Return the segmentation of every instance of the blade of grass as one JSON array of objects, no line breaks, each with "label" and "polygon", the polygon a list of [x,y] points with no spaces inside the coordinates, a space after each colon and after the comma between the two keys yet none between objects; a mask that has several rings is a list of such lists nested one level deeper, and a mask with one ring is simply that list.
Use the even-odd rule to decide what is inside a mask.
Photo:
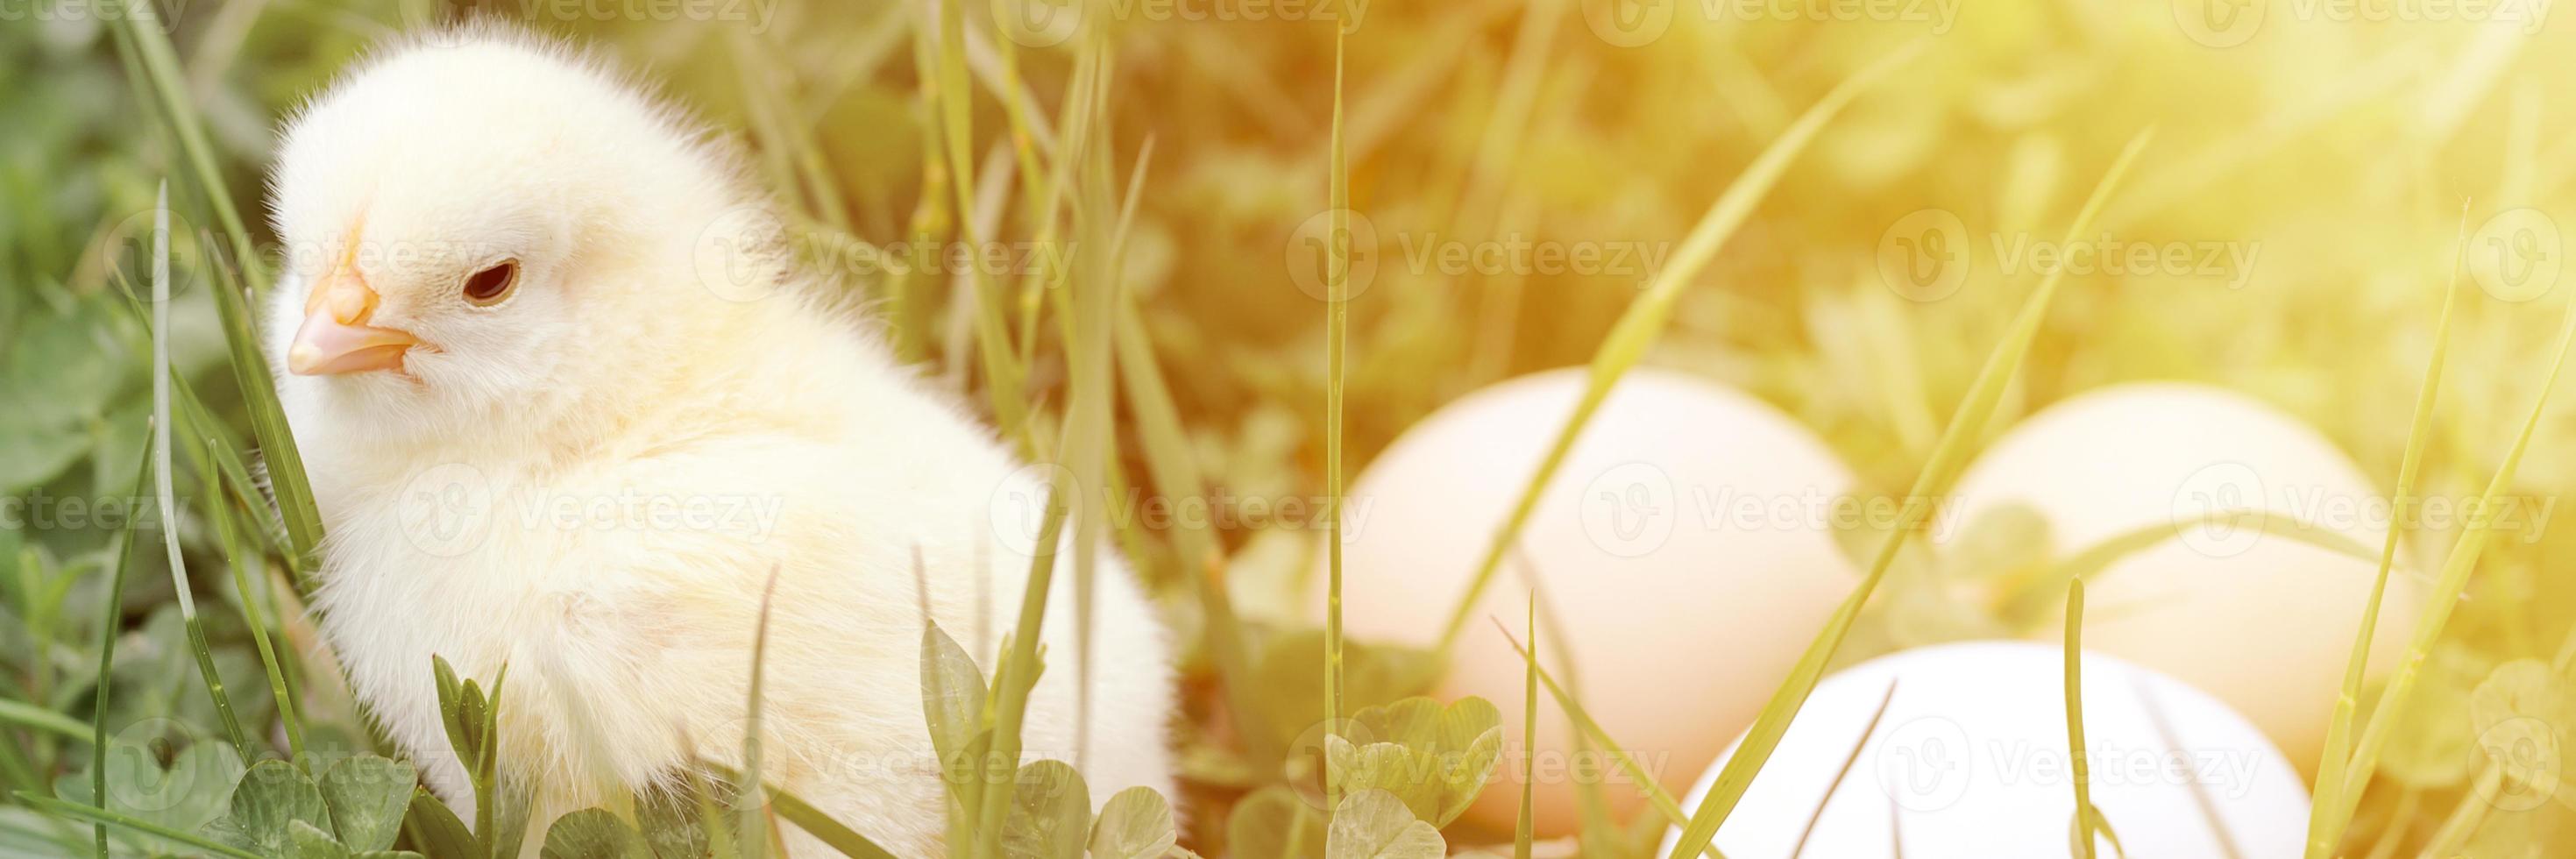
[{"label": "blade of grass", "polygon": [[2083,727],[2081,683],[2081,631],[2083,616],[2085,585],[2080,577],[2068,583],[2065,611],[2066,616],[2063,651],[2065,709],[2074,796],[2074,826],[2075,854],[2081,859],[2094,859],[2096,854],[2094,837],[2096,814],[2090,802],[2089,762]]},{"label": "blade of grass", "polygon": [[[1522,547],[1516,545],[1512,553],[1513,569],[1528,589],[1536,605],[1539,628],[1546,630],[1554,646],[1563,676],[1562,681],[1567,697],[1580,701],[1584,693],[1580,666],[1566,642],[1572,640],[1547,591],[1544,576]],[[1595,852],[1622,852],[1626,845],[1616,844],[1618,824],[1613,817],[1604,785],[1599,778],[1574,779],[1574,787],[1579,829],[1578,850],[1591,849]],[[1589,759],[1595,743],[1580,729],[1569,729],[1571,752],[1577,760]],[[1542,649],[1532,646],[1532,653],[1545,653]]]},{"label": "blade of grass", "polygon": [[[1068,164],[1088,164],[1094,150],[1107,143],[1094,144],[1094,116],[1105,116],[1110,58],[1108,52],[1098,49],[1095,40],[1086,39],[1077,52],[1060,117],[1068,135],[1067,150],[1061,157]],[[1023,311],[1017,348],[1023,367],[1032,359],[1040,319],[1051,305],[1058,321],[1059,335],[1067,343],[1074,341],[1074,314],[1067,296],[1073,273],[1073,266],[1039,266],[1025,275],[1019,303]],[[1062,166],[1048,177],[1036,214],[1038,247],[1053,248],[1059,242],[1064,213],[1077,194],[1086,194],[1070,166]],[[1071,252],[1081,244],[1076,241],[1061,258],[1080,256]],[[1078,201],[1084,206],[1097,206],[1098,202],[1087,198]]]},{"label": "blade of grass", "polygon": [[1504,75],[1487,116],[1468,170],[1468,179],[1451,214],[1450,223],[1485,224],[1469,233],[1476,236],[1490,236],[1495,215],[1508,209],[1499,202],[1518,155],[1544,74],[1550,46],[1564,18],[1565,0],[1540,0],[1523,15],[1504,66]]},{"label": "blade of grass", "polygon": [[1793,847],[1790,859],[1798,859],[1815,831],[1827,807],[1859,757],[1889,708],[1899,685],[1897,680],[1892,678],[1881,700],[1821,796]]},{"label": "blade of grass", "polygon": [[740,855],[746,859],[759,859],[766,855],[768,825],[762,779],[763,681],[772,605],[780,569],[774,564],[764,584],[753,644],[743,742],[743,770],[736,782],[739,817],[735,827]]},{"label": "blade of grass", "polygon": [[[988,79],[988,87],[1003,104],[1010,144],[1018,162],[1023,199],[1043,202],[1022,212],[1039,247],[1050,247],[1055,240],[1072,164],[1080,163],[1080,155],[1070,153],[1057,156],[1050,171],[1041,162],[1041,143],[1052,153],[1052,143],[1045,140],[1044,118],[1031,109],[1032,98],[1020,78],[1016,49],[1007,38],[981,55],[997,57],[998,80]],[[1042,312],[1040,293],[1066,274],[1040,269],[1023,273],[1019,306],[1022,313],[1016,351],[1023,366],[1032,359],[1038,320]],[[1090,91],[1085,82],[1094,65],[1093,40],[1087,38],[1077,46],[1075,71],[1069,78],[1060,121],[1073,145],[1080,146],[1089,135],[1075,124],[1100,111],[1096,104],[1089,110],[1076,113],[1086,101],[1073,96]],[[973,50],[985,44],[971,29],[967,34],[970,66],[977,55]]]},{"label": "blade of grass", "polygon": [[[1329,580],[1325,643],[1324,722],[1327,739],[1338,733],[1338,720],[1343,716],[1343,607],[1344,577],[1341,508],[1344,485],[1343,447],[1346,345],[1348,326],[1349,206],[1343,110],[1345,35],[1342,28],[1335,28],[1334,83],[1330,139],[1329,200],[1330,207],[1327,276],[1326,511]],[[1341,795],[1327,759],[1325,765],[1326,809],[1338,809]]]},{"label": "blade of grass", "polygon": [[218,280],[213,297],[230,353],[233,372],[266,464],[269,484],[297,558],[294,569],[306,569],[322,537],[321,519],[309,488],[306,472],[274,389],[270,369],[254,329],[245,294],[265,294],[271,285],[219,169],[157,12],[148,0],[118,0],[121,14],[110,14],[120,47],[142,74],[133,82],[143,102],[155,105],[206,205],[215,214],[232,254],[232,266],[210,261],[209,267]]},{"label": "blade of grass", "polygon": [[[907,17],[919,103],[927,108],[919,129],[921,137],[921,189],[906,227],[912,248],[930,247],[949,229],[952,217],[947,208],[950,193],[938,108],[941,98],[932,47],[933,33],[921,3],[906,3],[898,13]],[[926,296],[914,295],[917,266],[907,265],[896,268],[883,284],[886,315],[899,362],[916,363],[932,353],[928,333],[932,316]]]},{"label": "blade of grass", "polygon": [[[2077,578],[2098,579],[2117,561],[2181,537],[2205,526],[2224,525],[2255,528],[2268,538],[2275,537],[2309,545],[2365,563],[2376,563],[2380,556],[2364,544],[2336,532],[2313,528],[2293,517],[2248,508],[2210,511],[2200,516],[2141,526],[2106,538],[2056,564],[2041,567],[2005,590],[2016,595],[1999,610],[1999,616],[2015,628],[2037,617],[2044,608],[2057,608],[2059,601],[2047,595],[2062,592],[2066,582]],[[2269,528],[2277,519],[2293,527],[2276,530]]]},{"label": "blade of grass", "polygon": [[2501,767],[2490,761],[2481,769],[2471,787],[2455,805],[2451,813],[2429,837],[2419,856],[2459,856],[2461,848],[2483,822],[2493,806],[2488,797],[2496,796],[2502,785],[2503,773]]},{"label": "blade of grass", "polygon": [[1900,807],[1891,793],[1888,802],[1890,842],[1890,854],[1893,859],[1903,859],[1904,855]]},{"label": "blade of grass", "polygon": [[[719,807],[712,790],[708,789],[703,776],[692,774],[684,776],[688,788],[695,797],[701,829],[708,835],[709,855],[703,859],[736,859],[737,843],[749,837],[741,826],[728,823],[724,818],[726,811]],[[737,777],[731,783],[740,784],[741,780]],[[739,793],[733,799],[741,799]]]},{"label": "blade of grass", "polygon": [[2316,853],[2318,843],[2338,843],[2376,769],[2379,755],[2393,734],[2399,716],[2419,679],[2421,668],[2458,603],[2483,552],[2496,519],[2497,498],[2510,486],[2543,416],[2576,337],[2576,305],[2571,305],[2562,323],[2548,373],[2543,378],[2525,422],[2483,494],[2467,524],[2453,546],[2419,618],[2413,639],[2367,722],[2333,807],[2319,805],[2312,813],[2326,818],[2311,824],[2310,852]]},{"label": "blade of grass", "polygon": [[[1692,855],[1707,844],[1772,753],[1867,602],[1892,565],[1900,548],[1931,513],[1930,501],[1946,491],[2001,402],[2005,388],[2033,341],[2064,272],[2062,268],[2048,272],[2017,314],[2008,333],[1988,357],[1903,505],[1897,527],[1890,532],[1861,582],[1835,612],[1767,704],[1695,813],[1671,857],[1678,859]],[[2103,176],[2067,229],[2068,242],[2087,234],[2095,217],[2153,135],[2146,131],[2131,140]]]},{"label": "blade of grass", "polygon": [[[134,544],[137,517],[125,517],[115,542],[116,550],[107,570],[110,580],[103,602],[99,668],[93,705],[92,744],[92,799],[102,806],[107,804],[106,768],[108,727],[116,643],[123,629],[122,600]],[[134,479],[125,497],[134,498],[141,496],[145,476],[151,467],[152,433],[148,433],[137,458]],[[99,859],[106,859],[108,852],[107,822],[101,821],[94,824]]]},{"label": "blade of grass", "polygon": [[[975,212],[975,171],[972,153],[971,116],[972,91],[966,70],[962,3],[942,2],[938,4],[936,71],[939,81],[936,109],[942,125],[941,142],[945,154],[957,212]],[[981,266],[970,266],[969,278],[977,301],[974,334],[985,371],[988,392],[1002,436],[1018,440],[1024,453],[1031,450],[1023,391],[1024,370],[1012,354],[1002,292]],[[961,239],[970,247],[978,247],[982,238],[971,217],[956,218]]]},{"label": "blade of grass", "polygon": [[15,699],[0,698],[0,725],[8,725],[39,732],[64,739],[87,743],[94,742],[91,727],[51,709]]},{"label": "blade of grass", "polygon": [[[1069,382],[1064,449],[1078,487],[1109,487],[1116,387],[1112,364],[1115,317],[1122,285],[1113,268],[1114,251],[1084,255],[1078,260],[1081,277],[1071,286],[1072,330],[1065,345]],[[1075,174],[1077,235],[1084,245],[1102,249],[1112,244],[1117,218],[1105,101],[1112,71],[1105,52],[1096,47],[1097,34],[1087,34],[1083,49],[1097,58],[1092,89],[1081,97],[1083,123],[1066,133],[1081,133],[1085,142],[1076,149],[1080,160],[1066,169]],[[1092,722],[1096,578],[1100,542],[1108,531],[1106,495],[1095,502],[1075,505],[1076,711],[1074,767],[1079,771],[1088,765]]]},{"label": "blade of grass", "polygon": [[1514,859],[1532,859],[1534,833],[1534,789],[1535,735],[1538,718],[1539,667],[1536,655],[1539,638],[1537,619],[1537,597],[1534,590],[1529,594],[1525,627],[1531,646],[1524,654],[1525,670],[1523,752],[1519,775],[1520,793],[1515,832]]},{"label": "blade of grass", "polygon": [[[762,791],[769,805],[780,817],[845,855],[857,859],[893,859],[893,855],[863,835],[836,820],[794,794],[764,781]],[[741,783],[741,772],[707,761],[709,767],[729,779]]]},{"label": "blade of grass", "polygon": [[[1050,485],[1040,528],[1015,627],[1007,651],[995,673],[992,738],[987,761],[1010,763],[1015,770],[997,780],[985,778],[979,801],[977,825],[979,855],[999,855],[999,836],[1016,782],[1015,768],[1022,748],[1021,730],[1029,694],[1037,680],[1039,635],[1069,506],[1063,487]],[[989,773],[994,767],[978,767],[978,773]]]},{"label": "blade of grass", "polygon": [[[2314,809],[2337,808],[2343,804],[2346,773],[2351,762],[2351,733],[2378,619],[2402,530],[2392,524],[2381,548],[2377,578],[2364,609],[2338,697],[2331,715],[2321,758]],[[2468,203],[2464,201],[2455,239],[2455,251],[2427,365],[2414,409],[2391,507],[2392,523],[2406,522],[2424,449],[2429,441],[2433,408],[2441,385],[2454,311],[2460,295],[2459,282],[2468,244],[2467,229]],[[2331,816],[2312,811],[2306,849],[2309,859],[2322,859],[2334,846],[2325,830]]]},{"label": "blade of grass", "polygon": [[[187,436],[208,438],[212,443],[207,446],[224,478],[246,499],[261,498],[256,483],[250,479],[248,465],[235,450],[237,442],[229,426],[215,419],[195,392],[193,384],[184,376],[174,375],[172,379],[174,406],[180,420],[178,432]],[[246,508],[260,513],[258,533],[265,547],[275,549],[292,561],[296,560],[279,524],[265,515],[271,511],[260,505],[251,505]],[[153,316],[122,271],[110,273],[124,287],[118,290],[137,323],[146,333],[146,349]],[[201,451],[193,446],[186,449],[194,464],[204,465],[195,459]]]},{"label": "blade of grass", "polygon": [[169,330],[168,202],[166,182],[160,190],[156,207],[151,280],[153,295],[153,424],[151,437],[155,491],[162,520],[161,531],[177,604],[203,680],[227,734],[245,762],[258,759],[239,721],[215,667],[193,597],[178,539],[179,508],[176,503],[171,468],[171,424]]},{"label": "blade of grass", "polygon": [[[1594,720],[1576,698],[1560,685],[1542,663],[1537,665],[1533,648],[1526,647],[1497,621],[1496,627],[1527,664],[1533,665],[1540,681],[1576,728],[1610,754],[1615,765],[1639,785],[1650,806],[1673,826],[1683,825],[1689,821],[1675,798],[1631,755]],[[1712,846],[1703,846],[1701,853],[1715,859],[1724,859],[1724,855]]]},{"label": "blade of grass", "polygon": [[[997,42],[978,29],[970,26],[965,30],[966,62],[972,77],[996,98],[1006,103],[1015,100],[1028,104],[1034,104],[1034,96],[1024,84],[1001,68],[1002,62],[1016,59],[1001,56],[1003,47],[1009,47],[1007,38]],[[1038,155],[1051,157],[1055,154],[1057,137],[1043,113],[1031,110],[1025,113],[1023,133],[1028,136]],[[1076,47],[1090,44],[1090,39],[1086,39]]]},{"label": "blade of grass", "polygon": [[261,562],[261,556],[243,545],[239,539],[221,479],[213,464],[215,441],[209,437],[204,446],[210,450],[201,461],[200,484],[206,494],[206,514],[213,525],[240,599],[245,622],[249,629],[278,710],[288,741],[292,761],[306,762],[303,725],[294,691],[286,678],[280,654],[271,644],[268,620],[259,603],[260,593],[253,588],[251,567]]},{"label": "blade of grass", "polygon": [[1586,426],[1619,378],[1639,361],[1661,333],[1683,291],[1746,220],[1800,152],[1841,109],[1886,76],[1922,53],[1927,43],[1919,39],[1863,68],[1823,97],[1754,160],[1703,216],[1650,286],[1624,312],[1592,359],[1590,380],[1583,395],[1520,494],[1509,517],[1491,539],[1469,585],[1459,597],[1438,641],[1437,652],[1447,656],[1466,626],[1478,600],[1495,575],[1508,548],[1516,542],[1546,488]]},{"label": "blade of grass", "polygon": [[[228,425],[214,418],[195,392],[193,384],[182,374],[172,376],[174,406],[179,422],[177,432],[186,436],[207,438],[213,443],[207,446],[224,478],[245,499],[261,498],[257,483],[251,479],[248,464],[236,451],[237,440]],[[265,549],[276,549],[291,562],[296,560],[278,522],[268,516],[273,510],[263,505],[249,505],[245,508],[259,514],[257,531]],[[150,311],[121,271],[112,273],[124,287],[118,290],[138,325],[146,332],[146,349],[152,319]],[[199,448],[193,446],[184,449],[193,464],[202,467]]]},{"label": "blade of grass", "polygon": [[269,859],[259,855],[227,846],[196,835],[168,828],[101,808],[63,801],[21,791],[16,794],[20,802],[42,813],[86,821],[101,825],[118,827],[164,839],[231,859]]}]

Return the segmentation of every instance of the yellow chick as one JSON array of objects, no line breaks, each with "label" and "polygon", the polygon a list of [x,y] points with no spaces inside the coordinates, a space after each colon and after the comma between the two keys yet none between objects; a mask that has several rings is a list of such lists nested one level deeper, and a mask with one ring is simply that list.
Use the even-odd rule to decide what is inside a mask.
[{"label": "yellow chick", "polygon": [[[358,696],[440,796],[470,821],[473,795],[440,725],[431,656],[487,681],[508,667],[500,736],[503,773],[534,791],[528,856],[553,817],[669,781],[692,755],[738,764],[763,584],[777,576],[764,676],[764,765],[768,778],[903,856],[939,853],[945,803],[919,691],[922,606],[990,672],[1030,566],[1029,505],[1044,489],[967,411],[893,360],[821,277],[800,273],[733,152],[602,62],[540,38],[488,26],[418,36],[363,63],[305,106],[288,127],[271,183],[273,226],[290,251],[266,330],[282,398],[328,530],[315,608]],[[1122,564],[1104,556],[1099,568],[1087,749],[1080,749],[1072,564],[1061,564],[1043,635],[1053,657],[1028,708],[1025,756],[1082,762],[1095,802],[1131,785],[1172,790],[1166,723],[1174,708],[1168,632]],[[790,830],[790,856],[832,855]]]}]

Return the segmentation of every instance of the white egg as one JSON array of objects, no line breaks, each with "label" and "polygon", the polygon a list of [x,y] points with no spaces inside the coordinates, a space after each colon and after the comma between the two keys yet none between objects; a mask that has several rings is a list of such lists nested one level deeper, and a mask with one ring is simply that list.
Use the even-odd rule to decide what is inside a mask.
[{"label": "white egg", "polygon": [[[1846,669],[1821,682],[1713,841],[1729,857],[1788,857],[1805,841],[1801,855],[1941,857],[2058,856],[2068,855],[2075,783],[2064,699],[2063,649],[2026,642],[1970,642],[1907,650]],[[2216,699],[2175,679],[2089,650],[2082,661],[2082,704],[2090,798],[2130,857],[2296,856],[2303,842],[2310,801],[2298,773],[2255,727]],[[1711,766],[1682,804],[1694,810],[1724,765]],[[1670,851],[1680,832],[1674,827],[1663,845]],[[2103,839],[2097,855],[2117,855]]]},{"label": "white egg", "polygon": [[[1638,369],[1626,374],[1591,420],[1539,501],[1519,541],[1567,640],[1542,642],[1543,654],[1567,648],[1587,710],[1673,789],[1715,756],[1728,734],[1747,725],[1857,578],[1826,529],[1830,508],[1854,482],[1846,467],[1812,434],[1777,409],[1721,385],[1669,371]],[[1469,394],[1416,424],[1368,466],[1349,492],[1345,599],[1347,632],[1357,639],[1431,645],[1471,580],[1476,564],[1581,395],[1589,375],[1579,367],[1515,378]],[[1507,831],[1516,821],[1524,664],[1488,617],[1521,632],[1529,588],[1508,560],[1476,607],[1437,695],[1485,697],[1505,713],[1506,756],[1470,817]],[[1574,782],[1599,778],[1621,820],[1641,806],[1642,795],[1602,757],[1573,758],[1568,723],[1551,700],[1542,704],[1535,763],[1536,819],[1541,834],[1571,833],[1578,823]],[[1320,611],[1324,575],[1316,573],[1312,599]]]},{"label": "white egg", "polygon": [[[2089,580],[2085,645],[2175,676],[2218,696],[2265,730],[2304,770],[2313,771],[2377,566],[2299,538],[2341,538],[2377,557],[2388,525],[2384,497],[2326,437],[2293,418],[2243,395],[2196,384],[2146,383],[2110,387],[2063,401],[2029,418],[1989,448],[1957,484],[1952,505],[1962,522],[2002,503],[2026,504],[2048,520],[2061,559],[2142,528],[2169,528],[2171,538],[2116,562]],[[2393,575],[2373,645],[2373,673],[2397,660],[2418,606],[2413,578]],[[2274,517],[2270,532],[2244,525],[2209,524],[2210,513],[2263,509]],[[2063,613],[2033,629],[2034,635],[2055,639]]]}]

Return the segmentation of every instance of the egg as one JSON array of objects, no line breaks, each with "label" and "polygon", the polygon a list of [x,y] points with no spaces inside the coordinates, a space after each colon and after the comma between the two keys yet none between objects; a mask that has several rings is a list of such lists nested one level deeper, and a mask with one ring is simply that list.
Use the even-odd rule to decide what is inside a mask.
[{"label": "egg", "polygon": [[[1950,504],[1968,519],[2002,504],[2023,504],[2048,521],[2058,557],[2065,558],[2141,528],[2170,528],[2171,537],[2113,563],[2089,580],[2085,646],[2176,676],[2219,697],[2261,727],[2305,771],[2313,772],[2375,574],[2388,523],[2385,497],[2327,438],[2301,422],[2252,398],[2213,387],[2175,383],[2135,383],[2109,387],[2065,400],[2032,416],[1994,443],[1957,482]],[[2371,650],[2374,673],[2395,663],[2418,607],[2415,580],[2402,572],[2392,577]],[[2248,523],[2209,524],[2210,513],[2261,509],[2274,516],[2269,533]],[[2364,549],[2370,561],[2314,545],[2316,538],[2339,538]],[[2033,627],[2032,634],[2056,639],[2063,614]]]},{"label": "egg", "polygon": [[[1820,682],[1713,842],[1730,857],[1785,857],[1800,849],[1805,856],[1991,857],[2068,855],[2075,775],[2067,730],[2062,648],[2033,642],[1990,641],[1939,645],[1903,651],[1853,666]],[[2296,770],[2257,728],[2217,699],[2169,676],[2090,650],[2082,658],[2082,699],[2089,798],[2129,856],[2296,856],[2303,844],[2310,800]],[[1682,805],[1694,810],[1724,766],[1722,760],[1703,776]],[[1678,826],[1666,836],[1665,852],[1678,840]],[[2104,839],[2097,855],[2118,855]]]},{"label": "egg", "polygon": [[[1505,714],[1506,755],[1469,818],[1508,832],[1517,820],[1524,662],[1489,618],[1500,618],[1519,635],[1534,574],[1556,624],[1541,621],[1542,650],[1561,679],[1576,681],[1587,710],[1671,790],[1715,756],[1730,733],[1748,724],[1858,578],[1826,528],[1854,478],[1814,434],[1766,403],[1722,385],[1671,371],[1639,368],[1624,374],[1583,432],[1542,494],[1510,557],[1476,606],[1436,693],[1445,700],[1481,695]],[[1410,428],[1366,468],[1347,492],[1344,602],[1347,635],[1359,640],[1431,646],[1471,581],[1476,565],[1586,388],[1588,372],[1577,367],[1524,376],[1469,393]],[[1621,820],[1642,806],[1642,793],[1601,754],[1574,757],[1569,724],[1549,700],[1537,728],[1535,822],[1541,835],[1571,834],[1577,827],[1576,783],[1597,779]],[[1311,603],[1321,612],[1325,576],[1317,570]]]}]

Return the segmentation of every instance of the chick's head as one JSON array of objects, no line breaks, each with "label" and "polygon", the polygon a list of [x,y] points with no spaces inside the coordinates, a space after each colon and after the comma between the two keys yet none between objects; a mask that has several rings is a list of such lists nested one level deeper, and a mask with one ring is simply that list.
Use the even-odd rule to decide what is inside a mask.
[{"label": "chick's head", "polygon": [[711,235],[743,229],[731,213],[760,207],[729,156],[690,123],[599,62],[539,37],[484,26],[420,37],[377,54],[306,105],[288,127],[271,181],[273,223],[288,252],[269,333],[272,355],[291,374],[281,381],[304,399],[376,438],[428,437],[614,411],[617,399],[641,396],[694,348],[719,334],[728,309],[694,277],[693,250],[715,240],[740,249],[760,244],[749,237]]}]

